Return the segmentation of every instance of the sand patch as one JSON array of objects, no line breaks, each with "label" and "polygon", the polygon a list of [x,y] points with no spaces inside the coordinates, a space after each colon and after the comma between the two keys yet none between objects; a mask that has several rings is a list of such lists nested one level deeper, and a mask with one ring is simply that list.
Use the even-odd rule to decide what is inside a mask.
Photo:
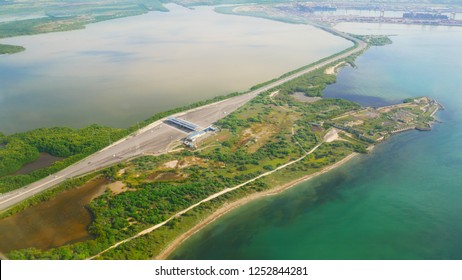
[{"label": "sand patch", "polygon": [[324,137],[325,142],[328,143],[341,139],[340,138],[338,134],[339,130],[335,128],[331,128]]},{"label": "sand patch", "polygon": [[291,95],[298,101],[301,102],[312,103],[322,99],[321,97],[311,97],[307,96],[302,92],[296,92]]},{"label": "sand patch", "polygon": [[351,121],[347,123],[346,122],[346,126],[352,127],[353,126],[360,125],[364,124],[364,121],[362,120],[357,120],[355,121]]},{"label": "sand patch", "polygon": [[165,162],[163,166],[167,168],[177,168],[179,160],[178,162],[178,160],[175,160],[171,161],[166,163]]},{"label": "sand patch", "polygon": [[338,71],[338,68],[346,62],[343,62],[345,61],[341,62],[334,66],[330,67],[325,70],[325,73],[329,75],[336,75]]},{"label": "sand patch", "polygon": [[255,152],[266,143],[267,143],[274,134],[276,134],[277,128],[273,124],[267,125],[256,124],[249,128],[245,129],[243,133],[244,138],[241,142],[239,146],[247,145],[249,154]]},{"label": "sand patch", "polygon": [[116,181],[116,182],[106,185],[107,188],[110,189],[113,194],[119,194],[129,190],[129,188],[126,188],[126,184],[120,181]]},{"label": "sand patch", "polygon": [[279,92],[279,90],[273,92],[269,95],[270,99],[271,99],[276,96]]},{"label": "sand patch", "polygon": [[186,168],[190,166],[199,165],[197,166],[207,167],[207,164],[204,159],[197,157],[191,156],[181,159],[178,163],[177,168],[181,169]]},{"label": "sand patch", "polygon": [[188,177],[187,175],[174,172],[167,172],[157,171],[147,177],[148,180],[153,181],[179,181],[183,180]]}]

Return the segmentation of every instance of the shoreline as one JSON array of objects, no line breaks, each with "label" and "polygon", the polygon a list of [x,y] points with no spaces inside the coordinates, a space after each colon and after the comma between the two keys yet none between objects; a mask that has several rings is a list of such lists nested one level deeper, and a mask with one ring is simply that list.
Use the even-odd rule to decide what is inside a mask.
[{"label": "shoreline", "polygon": [[177,237],[172,241],[153,259],[158,260],[165,260],[179,247],[188,239],[205,227],[229,212],[257,199],[268,196],[277,195],[301,183],[328,172],[348,162],[359,154],[354,152],[332,165],[327,166],[316,172],[293,180],[287,183],[280,185],[268,190],[251,194],[230,203],[225,202],[225,204],[206,217],[191,228]]}]

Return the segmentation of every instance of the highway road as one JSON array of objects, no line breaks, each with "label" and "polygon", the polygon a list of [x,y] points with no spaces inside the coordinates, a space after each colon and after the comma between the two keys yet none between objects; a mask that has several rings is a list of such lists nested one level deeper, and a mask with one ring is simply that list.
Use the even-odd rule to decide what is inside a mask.
[{"label": "highway road", "polygon": [[[188,133],[166,124],[166,117],[149,125],[76,163],[56,173],[24,187],[0,196],[0,211],[8,208],[34,195],[52,187],[70,178],[80,176],[144,154],[159,154],[166,153],[173,142],[177,141],[185,137]],[[305,74],[327,65],[339,59],[345,58],[353,54],[364,50],[367,46],[365,43],[340,32],[336,32],[338,35],[358,43],[357,47],[345,53],[338,55],[304,70],[279,80],[251,92],[197,108],[173,115],[198,125],[203,128],[207,127],[234,111],[252,99],[259,94]]]}]

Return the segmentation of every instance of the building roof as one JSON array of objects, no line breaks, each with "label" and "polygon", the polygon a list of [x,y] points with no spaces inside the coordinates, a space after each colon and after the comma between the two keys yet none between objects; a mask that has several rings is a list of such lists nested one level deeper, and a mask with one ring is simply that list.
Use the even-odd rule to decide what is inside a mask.
[{"label": "building roof", "polygon": [[168,121],[169,121],[180,126],[188,129],[191,130],[195,131],[198,127],[199,126],[192,123],[178,118],[172,117],[167,117]]}]

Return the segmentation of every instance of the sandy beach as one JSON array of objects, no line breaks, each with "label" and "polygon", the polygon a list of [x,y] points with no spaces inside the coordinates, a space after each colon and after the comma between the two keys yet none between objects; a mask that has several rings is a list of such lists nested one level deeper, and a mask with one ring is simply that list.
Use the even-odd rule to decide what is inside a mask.
[{"label": "sandy beach", "polygon": [[208,225],[230,211],[235,209],[249,202],[265,196],[276,195],[300,183],[311,179],[327,172],[347,162],[351,159],[358,155],[358,153],[353,153],[332,165],[326,167],[319,171],[318,172],[301,177],[283,185],[278,186],[266,191],[252,194],[231,203],[227,203],[223,206],[191,228],[191,229],[179,236],[174,240],[158,255],[154,258],[160,260],[165,259],[185,241],[190,237]]},{"label": "sandy beach", "polygon": [[336,75],[338,71],[339,67],[343,66],[346,63],[343,61],[339,63],[334,66],[331,67],[326,69],[325,72],[326,74],[331,75]]}]

